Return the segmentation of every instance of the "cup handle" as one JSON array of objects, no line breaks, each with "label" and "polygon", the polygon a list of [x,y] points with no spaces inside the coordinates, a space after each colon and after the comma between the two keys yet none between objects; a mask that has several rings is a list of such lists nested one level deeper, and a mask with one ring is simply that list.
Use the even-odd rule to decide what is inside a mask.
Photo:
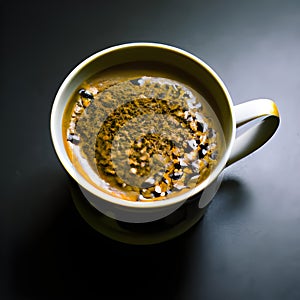
[{"label": "cup handle", "polygon": [[228,166],[250,154],[259,148],[270,139],[278,128],[280,119],[278,109],[276,105],[272,100],[266,99],[256,99],[234,106],[234,111],[236,118],[236,128],[239,128],[245,125],[246,129],[243,133],[236,137],[227,165]]}]

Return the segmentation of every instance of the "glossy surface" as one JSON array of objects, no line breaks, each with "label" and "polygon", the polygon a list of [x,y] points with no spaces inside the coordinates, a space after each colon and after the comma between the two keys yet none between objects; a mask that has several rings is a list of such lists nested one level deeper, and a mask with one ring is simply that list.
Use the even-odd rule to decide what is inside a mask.
[{"label": "glossy surface", "polygon": [[[140,1],[123,2],[81,1],[67,2],[7,2],[1,4],[1,31],[2,35],[1,56],[1,174],[0,229],[1,257],[0,264],[0,299],[54,299],[59,296],[88,298],[96,295],[100,299],[229,299],[300,299],[300,191],[299,187],[300,169],[299,73],[300,67],[300,1],[211,1],[153,1],[143,7]],[[87,224],[77,210],[72,199],[69,179],[59,162],[52,147],[49,130],[49,116],[53,99],[63,79],[81,59],[100,49],[124,42],[142,40],[157,41],[177,46],[197,55],[211,66],[226,84],[235,104],[256,98],[271,98],[277,103],[282,119],[278,132],[262,149],[226,169],[221,187],[202,221],[185,234],[169,242],[151,246],[131,246],[115,242],[101,235]]]}]

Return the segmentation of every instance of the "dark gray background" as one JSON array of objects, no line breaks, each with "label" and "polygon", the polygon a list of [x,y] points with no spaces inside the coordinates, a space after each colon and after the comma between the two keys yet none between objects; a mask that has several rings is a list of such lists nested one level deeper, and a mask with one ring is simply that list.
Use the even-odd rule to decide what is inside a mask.
[{"label": "dark gray background", "polygon": [[[54,299],[79,296],[83,299],[123,299],[279,299],[300,299],[300,125],[299,116],[300,78],[300,1],[198,1],[194,0],[166,1],[45,1],[1,1],[1,107],[0,111],[1,145],[0,276],[0,299]],[[278,105],[281,115],[280,128],[271,141],[254,154],[226,169],[223,184],[203,220],[188,232],[175,240],[154,246],[131,246],[112,241],[96,232],[81,218],[73,204],[69,190],[69,179],[58,161],[51,143],[49,128],[50,111],[55,94],[65,76],[81,61],[91,54],[108,46],[131,41],[157,41],[180,47],[197,55],[215,69],[227,86],[235,104],[259,97],[273,98]]]}]

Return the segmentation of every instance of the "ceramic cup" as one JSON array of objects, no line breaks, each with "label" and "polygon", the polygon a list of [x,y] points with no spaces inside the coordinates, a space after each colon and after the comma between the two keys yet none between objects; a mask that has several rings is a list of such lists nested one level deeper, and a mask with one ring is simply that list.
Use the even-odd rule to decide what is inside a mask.
[{"label": "ceramic cup", "polygon": [[[195,56],[181,49],[163,44],[138,42],[115,46],[96,53],[83,61],[69,74],[60,87],[55,98],[51,114],[51,134],[54,147],[59,159],[66,170],[78,184],[86,199],[100,212],[113,219],[130,223],[141,223],[150,222],[164,218],[171,214],[191,199],[197,204],[194,209],[202,210],[206,208],[214,196],[220,185],[224,168],[250,154],[259,148],[273,136],[279,124],[279,114],[275,103],[268,99],[256,99],[238,105],[234,105],[226,87],[217,74],[205,63]],[[214,110],[222,126],[226,144],[223,156],[219,158],[217,166],[203,182],[183,194],[178,195],[166,200],[147,202],[134,202],[121,199],[96,187],[88,181],[76,170],[67,154],[63,141],[62,124],[63,114],[68,101],[74,92],[82,82],[98,72],[119,64],[148,61],[166,64],[176,68],[198,80],[202,87],[209,91],[212,96],[214,103],[210,103]],[[236,138],[236,129],[248,123],[247,129]]]}]

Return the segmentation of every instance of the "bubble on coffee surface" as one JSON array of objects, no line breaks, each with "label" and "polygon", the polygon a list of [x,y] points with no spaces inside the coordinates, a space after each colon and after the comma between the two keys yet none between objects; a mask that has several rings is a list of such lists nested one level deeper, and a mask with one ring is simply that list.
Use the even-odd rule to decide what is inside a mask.
[{"label": "bubble on coffee surface", "polygon": [[147,201],[162,200],[181,192],[194,187],[207,178],[217,162],[220,149],[218,132],[215,125],[216,118],[208,108],[204,99],[200,94],[183,84],[176,81],[160,77],[150,77],[145,76],[122,81],[114,80],[105,80],[92,85],[85,84],[76,95],[77,99],[72,111],[71,119],[67,132],[67,138],[69,143],[80,149],[80,153],[90,166],[107,185],[111,192],[122,198],[133,201]]}]

